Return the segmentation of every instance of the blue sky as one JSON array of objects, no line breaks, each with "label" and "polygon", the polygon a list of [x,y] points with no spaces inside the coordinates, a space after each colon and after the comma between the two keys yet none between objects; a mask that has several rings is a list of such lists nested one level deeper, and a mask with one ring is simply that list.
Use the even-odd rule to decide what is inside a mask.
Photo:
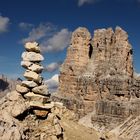
[{"label": "blue sky", "polygon": [[93,36],[93,30],[100,28],[106,28],[110,27],[114,28],[118,25],[128,32],[129,36],[129,40],[133,47],[134,53],[134,65],[137,72],[140,72],[140,67],[139,63],[140,55],[140,0],[10,0],[1,0],[0,7],[0,74],[4,74],[10,77],[19,77],[23,74],[24,70],[20,65],[21,58],[21,54],[24,50],[23,45],[25,41],[31,40],[35,40],[41,44],[45,60],[42,64],[47,68],[43,75],[47,79],[51,78],[53,75],[58,73],[58,69],[61,63],[63,62],[66,55],[66,49],[68,46],[71,34],[77,27],[82,26],[87,27]]}]

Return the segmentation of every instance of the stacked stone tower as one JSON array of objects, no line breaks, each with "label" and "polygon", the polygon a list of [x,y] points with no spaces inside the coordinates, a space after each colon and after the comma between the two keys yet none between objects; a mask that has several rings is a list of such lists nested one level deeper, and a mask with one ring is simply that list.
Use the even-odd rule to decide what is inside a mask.
[{"label": "stacked stone tower", "polygon": [[34,108],[33,111],[38,117],[46,117],[46,116],[48,113],[48,109],[52,108],[53,106],[53,101],[52,104],[49,100],[49,97],[50,95],[48,91],[47,86],[43,83],[43,79],[41,75],[42,69],[43,71],[43,66],[39,63],[43,60],[44,60],[43,56],[40,53],[40,49],[38,43],[34,42],[33,43],[29,42],[25,44],[25,47],[26,51],[22,53],[22,57],[23,61],[21,61],[21,66],[25,68],[26,70],[24,74],[24,76],[27,80],[22,81],[22,83],[21,85],[17,85],[16,90],[24,96],[29,102],[30,107]]},{"label": "stacked stone tower", "polygon": [[17,102],[21,100],[20,105],[19,103],[17,108],[17,103],[15,106],[16,110],[12,111],[12,116],[18,120],[21,120],[21,124],[22,122],[28,130],[29,133],[27,134],[24,129],[20,131],[22,139],[44,140],[63,140],[63,130],[60,124],[59,119],[60,121],[60,116],[57,115],[61,115],[60,112],[62,112],[63,106],[63,104],[58,102],[54,102],[50,101],[50,94],[47,88],[47,87],[48,86],[43,83],[43,78],[41,75],[42,69],[43,71],[43,66],[41,65],[41,61],[45,59],[43,57],[41,54],[40,48],[37,42],[29,42],[25,44],[25,47],[26,51],[22,53],[22,57],[21,66],[25,68],[26,69],[23,76],[24,76],[26,80],[22,81],[21,84],[17,85],[15,95],[16,93],[18,94],[20,98]]}]

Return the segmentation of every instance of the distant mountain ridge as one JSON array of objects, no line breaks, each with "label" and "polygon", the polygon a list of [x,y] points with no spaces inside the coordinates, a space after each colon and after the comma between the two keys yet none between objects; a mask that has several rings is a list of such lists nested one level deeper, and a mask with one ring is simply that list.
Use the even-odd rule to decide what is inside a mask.
[{"label": "distant mountain ridge", "polygon": [[11,91],[15,90],[16,84],[22,80],[18,78],[19,79],[11,79],[6,76],[7,75],[1,74],[0,77],[0,98],[1,98],[6,95],[9,91]]}]

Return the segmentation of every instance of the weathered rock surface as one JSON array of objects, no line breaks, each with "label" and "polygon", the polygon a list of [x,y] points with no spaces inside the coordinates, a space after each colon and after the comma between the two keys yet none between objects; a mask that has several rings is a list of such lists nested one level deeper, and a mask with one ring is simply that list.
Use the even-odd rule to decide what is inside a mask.
[{"label": "weathered rock surface", "polygon": [[[95,102],[102,99],[125,100],[129,100],[131,96],[131,89],[133,81],[133,74],[132,53],[132,49],[130,44],[128,41],[128,34],[119,27],[116,27],[115,32],[110,28],[106,29],[100,29],[95,31],[93,39],[90,42],[90,35],[86,28],[79,28],[74,32],[72,36],[71,45],[68,49],[67,57],[64,63],[61,68],[60,74],[60,78],[59,91],[62,96],[68,98],[74,98],[79,105],[82,114],[89,112],[95,109]],[[78,103],[80,100],[81,104]]]},{"label": "weathered rock surface", "polygon": [[28,104],[24,102],[24,100],[20,94],[15,91],[9,93],[4,97],[0,100],[0,139],[3,140],[21,140],[22,138],[23,131],[21,130],[23,129],[19,121],[14,117],[16,117],[21,114],[26,110],[29,108]]},{"label": "weathered rock surface", "polygon": [[[76,29],[72,35],[71,44],[67,51],[67,56],[65,60],[60,69],[59,86],[58,93],[51,98],[56,101],[62,101],[69,109],[74,110],[78,114],[79,118],[91,112],[95,112],[91,118],[94,128],[100,131],[109,131],[113,129],[122,124],[125,120],[131,116],[139,116],[140,114],[139,100],[140,94],[140,79],[134,75],[132,54],[133,54],[132,48],[128,40],[128,36],[126,32],[122,29],[120,27],[116,27],[115,31],[112,30],[112,28],[104,29],[99,29],[94,32],[94,36],[92,40],[90,39],[90,35],[86,28],[80,28]],[[137,137],[140,138],[140,135]]]},{"label": "weathered rock surface", "polygon": [[23,97],[19,94],[17,93],[19,92],[14,91],[10,93],[8,93],[6,97],[1,99],[1,109],[4,108],[4,109],[0,111],[2,111],[10,114],[11,116],[16,117],[21,114],[26,110],[29,108],[29,103],[24,101]]}]

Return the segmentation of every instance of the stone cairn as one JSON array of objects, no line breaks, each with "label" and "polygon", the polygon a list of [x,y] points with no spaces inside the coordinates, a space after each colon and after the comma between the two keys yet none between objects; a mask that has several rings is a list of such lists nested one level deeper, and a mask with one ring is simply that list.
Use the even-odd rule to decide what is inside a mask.
[{"label": "stone cairn", "polygon": [[[32,111],[32,115],[41,120],[43,119],[48,125],[46,126],[45,135],[43,132],[43,136],[40,136],[42,140],[48,140],[48,138],[55,140],[60,139],[60,135],[62,140],[63,138],[63,130],[59,122],[59,118],[60,120],[59,116],[58,118],[55,112],[55,107],[59,106],[63,106],[63,104],[61,103],[55,102],[51,102],[50,99],[50,93],[48,92],[47,85],[46,86],[43,82],[43,78],[41,75],[42,69],[43,71],[43,66],[39,63],[44,60],[44,58],[41,54],[40,48],[37,42],[29,42],[25,44],[25,47],[26,51],[22,53],[22,57],[23,61],[21,61],[21,66],[25,68],[26,70],[23,75],[27,80],[22,81],[21,84],[16,86],[16,91],[22,95],[25,100],[25,102],[29,105],[28,110],[32,110],[28,113],[29,115]],[[38,133],[39,133],[39,136],[41,132],[35,132]],[[44,132],[44,128],[40,130],[43,130]],[[50,125],[49,123],[50,121]]]},{"label": "stone cairn", "polygon": [[[40,53],[40,49],[37,42],[32,43],[29,42],[25,44],[25,47],[26,51],[22,53],[22,57],[23,61],[21,61],[21,66],[25,68],[26,70],[24,74],[24,76],[27,80],[22,81],[22,83],[21,85],[17,85],[16,90],[24,96],[29,101],[30,107],[36,108],[36,110],[33,110],[36,115],[39,116],[41,115],[41,117],[43,112],[44,116],[43,114],[44,118],[48,113],[49,112],[44,109],[48,109],[53,107],[53,105],[50,101],[49,103],[49,97],[50,95],[48,91],[47,86],[43,84],[43,79],[41,75],[43,68],[40,63],[40,62],[44,60],[44,58]],[[42,110],[39,109],[41,108]]]}]

